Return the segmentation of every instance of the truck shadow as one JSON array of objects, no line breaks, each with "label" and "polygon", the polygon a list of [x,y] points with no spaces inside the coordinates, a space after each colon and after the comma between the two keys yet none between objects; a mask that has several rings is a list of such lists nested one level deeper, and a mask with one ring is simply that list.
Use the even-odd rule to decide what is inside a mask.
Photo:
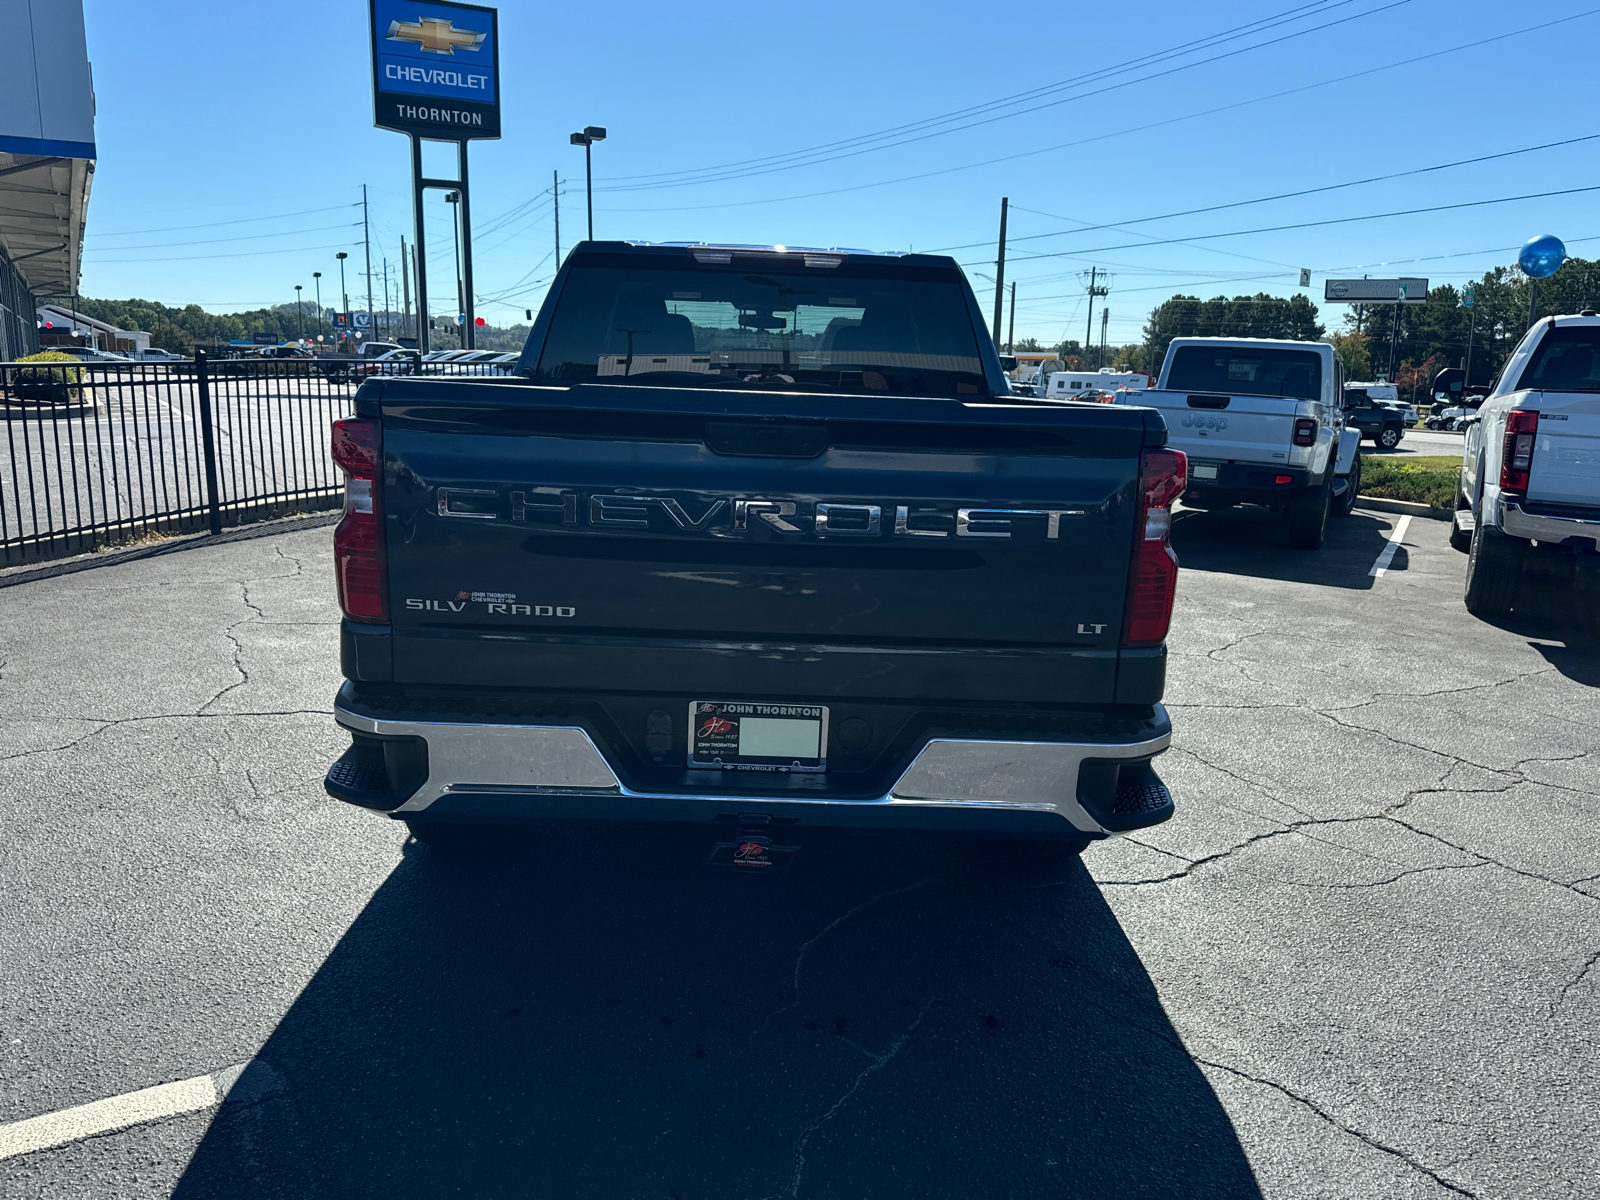
[{"label": "truck shadow", "polygon": [[[1172,541],[1183,569],[1361,590],[1372,588],[1371,568],[1385,545],[1392,523],[1358,510],[1346,517],[1329,517],[1323,547],[1311,552],[1289,546],[1287,518],[1263,508],[1243,506],[1236,508],[1212,510],[1179,510],[1175,515]],[[1403,570],[1407,565],[1407,550],[1401,545],[1390,563],[1389,570]]]},{"label": "truck shadow", "polygon": [[1082,864],[1022,870],[989,862],[962,843],[807,835],[794,867],[772,879],[701,865],[712,838],[695,828],[575,829],[497,838],[494,848],[455,855],[413,844],[259,1052],[255,1086],[220,1109],[174,1194],[182,1200],[253,1197],[742,1197],[777,1195],[1260,1197],[1229,1118],[1168,1020],[1147,973]]}]

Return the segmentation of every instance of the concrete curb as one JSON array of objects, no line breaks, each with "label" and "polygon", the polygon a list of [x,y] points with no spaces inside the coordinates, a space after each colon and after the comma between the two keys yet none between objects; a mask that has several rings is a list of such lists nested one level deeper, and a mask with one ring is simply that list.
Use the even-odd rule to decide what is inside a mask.
[{"label": "concrete curb", "polygon": [[1446,521],[1452,520],[1452,513],[1448,510],[1434,508],[1425,504],[1364,496],[1357,496],[1356,508],[1415,516]]}]

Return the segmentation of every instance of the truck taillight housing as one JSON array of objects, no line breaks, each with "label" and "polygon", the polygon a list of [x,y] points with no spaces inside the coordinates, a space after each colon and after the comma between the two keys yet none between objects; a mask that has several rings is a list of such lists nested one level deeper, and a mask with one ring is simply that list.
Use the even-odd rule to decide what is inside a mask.
[{"label": "truck taillight housing", "polygon": [[1169,629],[1179,565],[1170,543],[1172,516],[1171,507],[1184,490],[1187,477],[1187,458],[1183,452],[1164,449],[1142,451],[1135,522],[1135,545],[1131,568],[1122,645],[1126,648],[1154,647],[1164,642]]},{"label": "truck taillight housing", "polygon": [[1538,424],[1539,412],[1531,410],[1512,410],[1508,413],[1504,440],[1500,484],[1502,489],[1514,491],[1527,490]]},{"label": "truck taillight housing", "polygon": [[1293,445],[1301,447],[1315,446],[1317,438],[1318,422],[1311,418],[1300,418],[1295,421],[1293,436]]},{"label": "truck taillight housing", "polygon": [[336,577],[340,606],[348,620],[382,624],[388,621],[385,554],[382,535],[381,436],[378,420],[354,418],[335,421],[332,432],[332,457],[346,475],[344,514],[334,534]]}]

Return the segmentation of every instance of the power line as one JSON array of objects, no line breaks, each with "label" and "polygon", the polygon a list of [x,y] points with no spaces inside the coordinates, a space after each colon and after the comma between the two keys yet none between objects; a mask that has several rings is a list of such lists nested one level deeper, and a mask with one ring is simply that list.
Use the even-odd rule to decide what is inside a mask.
[{"label": "power line", "polygon": [[[829,151],[847,148],[944,123],[1036,98],[1059,90],[1086,86],[1094,77],[1077,76],[936,116],[799,150],[699,168],[634,175],[610,176],[601,179],[622,182],[674,179],[714,172],[769,165],[797,158],[809,157]],[[1156,52],[1155,58],[1164,57],[1199,48],[1208,42],[1251,31],[1270,22],[1296,19],[1294,14],[1304,15],[1306,10],[1327,9],[1327,0],[1317,0],[1253,22]],[[1353,0],[1340,0],[1340,6]]]},{"label": "power line", "polygon": [[297,237],[312,232],[322,232],[335,229],[353,228],[356,223],[342,223],[333,225],[304,229],[300,228],[270,233],[209,239],[200,239],[167,243],[136,244],[108,247],[101,251],[90,249],[89,253],[116,253],[161,248],[216,244],[246,240],[257,240],[275,238]]},{"label": "power line", "polygon": [[[696,177],[656,182],[626,183],[604,189],[609,192],[652,190],[727,181],[840,160],[970,129],[1087,98],[1100,98],[1109,92],[1146,84],[1154,80],[1265,48],[1408,4],[1414,0],[1390,0],[1376,8],[1267,40],[1157,72],[1139,75],[1101,86],[1089,93],[1056,99],[1015,111],[971,121],[945,129],[918,133],[891,141],[883,140],[895,136],[895,130],[856,139],[857,147],[837,153],[823,154],[822,149],[794,152],[790,161],[745,169],[727,168],[704,168]],[[1056,89],[1087,88],[1095,84],[1108,71],[1052,85]],[[1188,52],[1189,47],[1181,47],[1152,57],[1156,60]],[[873,141],[880,144],[860,145],[865,141]],[[1339,0],[1338,7],[1353,0]]]},{"label": "power line", "polygon": [[[1019,256],[1018,262],[1087,255],[1100,252],[1198,241],[1354,223],[1371,220],[1457,210],[1525,200],[1538,199],[1600,191],[1600,184],[1582,187],[1394,211],[1390,212],[1286,224],[1249,229],[1100,247],[1082,248],[1069,252],[1058,252]],[[964,266],[982,266],[982,262],[960,264]]]},{"label": "power line", "polygon": [[[1296,198],[1470,165],[1475,165],[1508,157],[1592,141],[1600,139],[1598,133],[1488,155],[1484,155],[1426,167],[1250,199],[1097,225],[1090,224],[1078,229],[1054,231],[1011,238],[1011,243],[1079,234],[1106,229],[1123,230],[1126,226],[1220,211],[1292,198]],[[987,242],[937,248],[928,252],[937,253],[986,246]],[[1014,205],[1016,209],[1059,220],[1074,220]]]},{"label": "power line", "polygon": [[[280,249],[274,249],[221,254],[184,256],[186,261],[268,255],[281,255],[285,252]],[[121,259],[106,259],[102,258],[95,260],[102,265],[150,262],[172,262],[172,256],[159,256],[151,258]],[[349,242],[341,242],[318,246],[296,247],[296,251],[307,251],[331,249],[337,249],[347,246]]]},{"label": "power line", "polygon": [[222,221],[171,227],[162,227],[140,230],[111,232],[107,231],[96,231],[87,235],[89,237],[110,237],[131,236],[139,234],[180,231],[273,220],[323,213],[359,206],[359,202],[351,203],[289,213]]},{"label": "power line", "polygon": [[611,208],[603,211],[618,213],[695,211],[717,208],[745,207],[823,197],[922,180],[1079,147],[1202,118],[1351,81],[1491,44],[1592,16],[1600,12],[1600,7],[1578,13],[1354,72],[1216,107],[1032,150],[1025,150],[951,167],[883,180],[786,196],[744,201],[649,208]]}]

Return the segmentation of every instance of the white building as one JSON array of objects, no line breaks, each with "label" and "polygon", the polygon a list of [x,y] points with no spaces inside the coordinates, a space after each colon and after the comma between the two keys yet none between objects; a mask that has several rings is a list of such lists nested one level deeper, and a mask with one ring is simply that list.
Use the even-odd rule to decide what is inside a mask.
[{"label": "white building", "polygon": [[122,330],[110,324],[72,311],[69,305],[47,304],[37,308],[38,332],[41,345],[47,348],[51,345],[80,344],[111,352],[143,351],[149,347],[151,335],[146,331]]}]

